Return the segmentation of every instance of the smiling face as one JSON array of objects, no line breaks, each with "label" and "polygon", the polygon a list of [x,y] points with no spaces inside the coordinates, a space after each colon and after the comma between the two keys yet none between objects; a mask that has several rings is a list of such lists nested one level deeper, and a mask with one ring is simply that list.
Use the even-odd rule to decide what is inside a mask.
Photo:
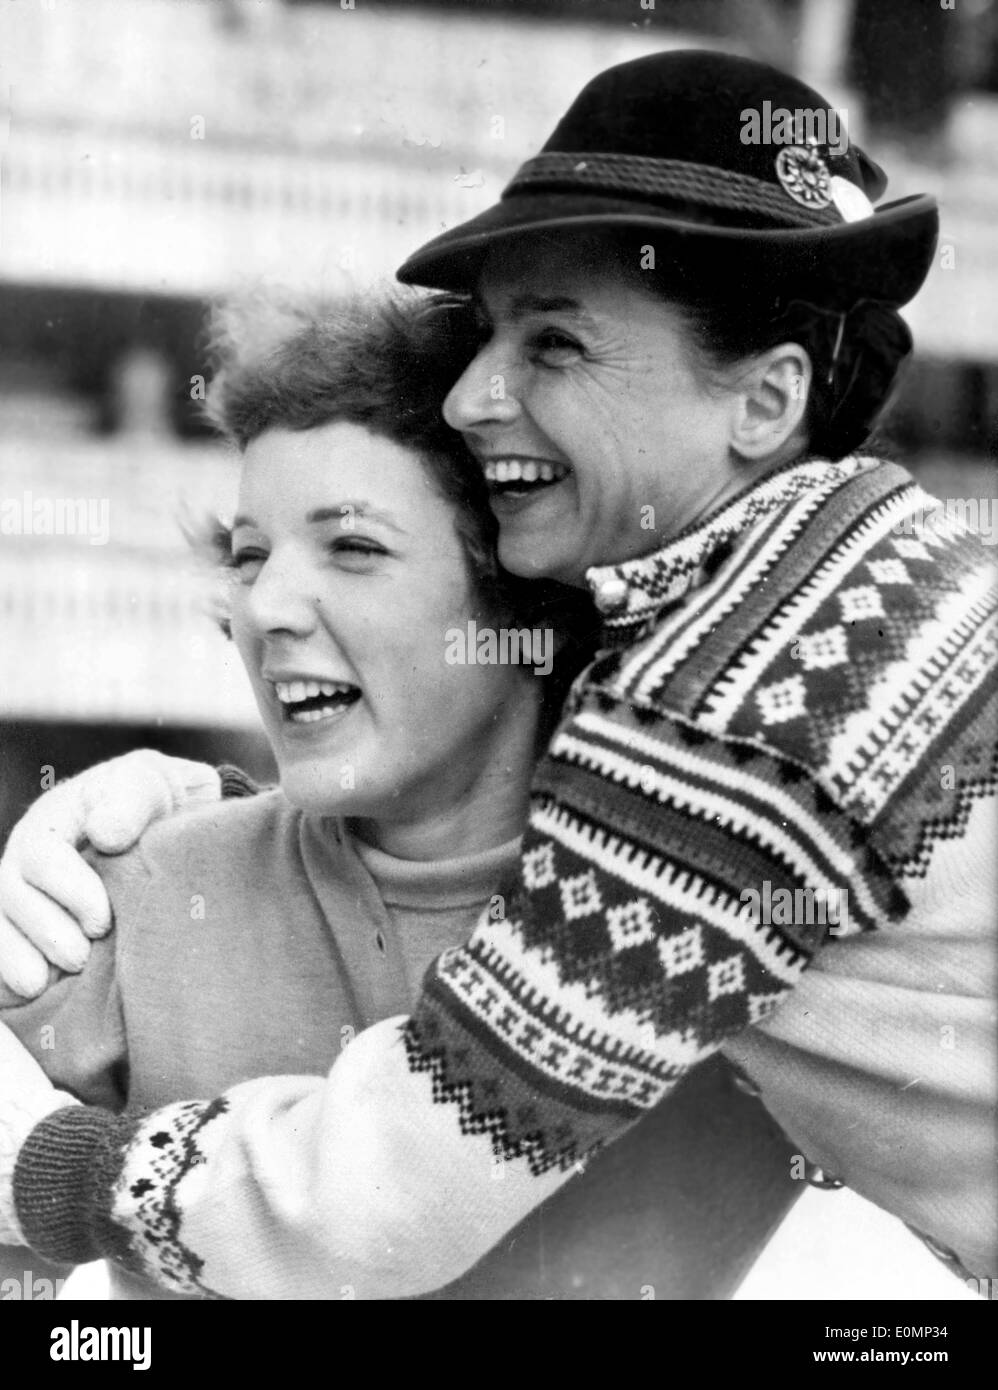
[{"label": "smiling face", "polygon": [[[526,789],[540,683],[522,667],[447,664],[445,632],[482,616],[450,503],[438,496],[418,453],[354,423],[335,421],[304,431],[270,428],[246,447],[231,547],[236,577],[231,601],[233,635],[250,677],[288,800],[305,810],[389,823],[431,823],[436,815],[469,815],[468,804],[490,796],[498,843],[520,829],[502,825],[502,798],[514,782]],[[513,789],[517,817],[523,809]]]},{"label": "smiling face", "polygon": [[649,552],[697,518],[738,482],[729,449],[730,412],[726,396],[704,380],[681,315],[615,266],[608,248],[593,237],[525,238],[487,261],[478,289],[486,341],[447,397],[444,418],[462,434],[490,480],[493,508],[500,523],[499,558],[510,572],[582,585],[587,567],[618,562]]}]

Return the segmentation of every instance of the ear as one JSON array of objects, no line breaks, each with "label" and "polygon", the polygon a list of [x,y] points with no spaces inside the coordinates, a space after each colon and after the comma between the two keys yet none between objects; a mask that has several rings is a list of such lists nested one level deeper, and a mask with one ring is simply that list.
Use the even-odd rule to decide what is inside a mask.
[{"label": "ear", "polygon": [[806,442],[805,420],[813,373],[809,355],[800,345],[791,342],[778,345],[752,358],[743,368],[735,385],[736,405],[731,426],[731,447],[745,462],[763,462],[785,453],[788,443],[798,447]]}]

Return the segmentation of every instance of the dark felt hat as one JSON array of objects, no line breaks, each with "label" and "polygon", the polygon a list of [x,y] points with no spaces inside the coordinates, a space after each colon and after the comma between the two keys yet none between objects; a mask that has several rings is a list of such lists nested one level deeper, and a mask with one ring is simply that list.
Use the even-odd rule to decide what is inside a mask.
[{"label": "dark felt hat", "polygon": [[899,307],[913,298],[930,268],[939,228],[935,199],[919,194],[872,209],[888,182],[881,168],[848,139],[835,111],[817,92],[793,77],[756,61],[711,51],[681,50],[646,57],[605,70],[583,89],[540,152],[520,168],[494,207],[428,242],[407,260],[397,274],[401,281],[461,291],[473,287],[486,252],[527,233],[629,228],[687,274],[716,289],[736,285],[799,293],[845,309],[866,298]]}]

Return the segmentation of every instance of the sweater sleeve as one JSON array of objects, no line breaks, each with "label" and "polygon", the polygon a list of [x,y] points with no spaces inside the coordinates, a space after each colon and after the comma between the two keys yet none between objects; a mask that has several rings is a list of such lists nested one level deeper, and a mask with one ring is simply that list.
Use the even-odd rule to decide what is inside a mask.
[{"label": "sweater sleeve", "polygon": [[126,1043],[116,967],[118,943],[115,935],[94,942],[85,968],[77,975],[64,975],[36,999],[0,1010],[0,1018],[34,1057],[57,1089],[68,1092],[86,1104],[117,1110],[124,1106],[127,1083]]},{"label": "sweater sleeve", "polygon": [[682,723],[669,713],[615,698],[611,683],[592,679],[581,689],[536,774],[518,878],[510,890],[505,921],[482,920],[467,947],[444,955],[430,972],[407,1033],[411,1065],[432,1075],[439,1100],[455,1105],[467,1130],[487,1129],[503,1153],[527,1156],[535,1173],[571,1165],[607,1142],[661,1101],[692,1066],[774,1012],[827,939],[866,930],[900,906],[888,878],[856,848],[856,829],[800,768],[789,766],[769,747],[744,747]]},{"label": "sweater sleeve", "polygon": [[[174,1105],[138,1122],[82,1110],[57,1113],[36,1127],[20,1154],[14,1181],[19,1214],[30,1243],[53,1260],[81,1260],[109,1254],[170,1288],[239,1298],[408,1296],[439,1287],[466,1271],[598,1147],[617,1136],[665,1096],[687,1070],[733,1035],[768,1016],[796,982],[826,935],[861,929],[878,908],[876,891],[847,847],[849,826],[826,806],[819,817],[807,777],[681,726],[666,713],[618,701],[596,674],[580,688],[537,774],[518,876],[480,921],[468,945],[445,953],[431,969],[412,1019],[381,1021],[343,1051],[327,1078],[264,1079],[243,1084],[215,1100]],[[826,917],[828,894],[848,882],[853,905],[846,922]],[[809,892],[814,921],[773,905]]]}]

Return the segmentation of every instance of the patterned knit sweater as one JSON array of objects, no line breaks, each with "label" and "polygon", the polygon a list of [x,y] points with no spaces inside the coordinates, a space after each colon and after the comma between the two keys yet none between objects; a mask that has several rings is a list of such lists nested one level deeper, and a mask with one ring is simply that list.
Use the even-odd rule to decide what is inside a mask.
[{"label": "patterned knit sweater", "polygon": [[[163,1283],[242,1297],[333,1296],[354,1283],[385,1296],[422,1292],[460,1274],[588,1156],[656,1105],[691,1066],[723,1045],[777,1030],[797,984],[824,942],[841,956],[882,932],[881,979],[905,981],[905,962],[929,935],[961,956],[962,1000],[993,1018],[993,884],[978,873],[991,865],[998,774],[995,563],[985,544],[924,493],[903,469],[868,458],[798,461],[757,483],[652,555],[589,574],[606,622],[605,650],[577,683],[535,782],[519,871],[465,946],[445,953],[431,969],[413,1017],[381,1023],[357,1037],[324,1080],[263,1079],[134,1121],[74,1106],[42,1120],[22,1147],[15,1175],[16,1206],[27,1241],[49,1258],[83,1260],[109,1251]],[[958,1214],[944,1231],[976,1273],[993,1273],[994,1230],[974,1233]],[[954,1074],[970,1105],[987,1104],[992,1082],[978,1047]],[[863,1070],[847,1008],[817,1022]],[[915,1143],[866,1161],[917,1164]],[[168,1214],[169,1238],[150,1224],[150,1192]],[[963,885],[958,923],[946,892]],[[915,1171],[900,1174],[898,1192],[917,1187]],[[931,1202],[919,1226],[934,1235]]]}]

